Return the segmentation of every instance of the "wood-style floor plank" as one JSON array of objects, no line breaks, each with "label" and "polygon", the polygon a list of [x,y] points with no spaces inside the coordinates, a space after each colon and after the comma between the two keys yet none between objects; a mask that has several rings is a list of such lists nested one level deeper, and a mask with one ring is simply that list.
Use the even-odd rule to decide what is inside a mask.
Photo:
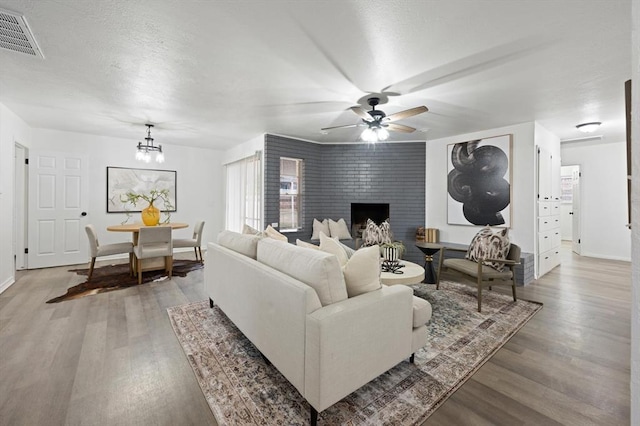
[{"label": "wood-style floor plank", "polygon": [[[166,311],[167,307],[206,299],[202,271],[164,281],[50,305],[45,301],[65,292],[67,288],[82,281],[82,277],[68,271],[71,266],[20,272],[16,283],[0,295],[0,425],[217,425],[170,325]],[[630,263],[575,256],[565,246],[561,266],[530,285],[518,288],[518,297],[543,302],[545,307],[489,361],[426,421],[424,425],[586,425],[629,425],[630,326]],[[494,287],[494,291],[509,293],[509,288]],[[442,278],[460,279],[453,272]]]}]

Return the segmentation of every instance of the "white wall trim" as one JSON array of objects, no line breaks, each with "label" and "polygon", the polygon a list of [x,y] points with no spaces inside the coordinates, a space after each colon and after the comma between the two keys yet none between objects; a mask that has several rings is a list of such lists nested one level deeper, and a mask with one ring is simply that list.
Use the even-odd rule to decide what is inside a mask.
[{"label": "white wall trim", "polygon": [[581,256],[584,257],[590,257],[594,258],[610,260],[621,261],[631,262],[631,257],[613,256],[598,253],[586,252],[582,251]]},{"label": "white wall trim", "polygon": [[11,276],[0,285],[0,294],[2,293],[12,285],[15,283],[15,277],[13,276]]}]

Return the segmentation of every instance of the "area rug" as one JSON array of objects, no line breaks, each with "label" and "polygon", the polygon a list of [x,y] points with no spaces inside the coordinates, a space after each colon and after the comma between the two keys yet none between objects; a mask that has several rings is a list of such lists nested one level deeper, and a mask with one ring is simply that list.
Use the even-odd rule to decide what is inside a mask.
[{"label": "area rug", "polygon": [[[94,268],[93,274],[91,282],[84,282],[69,288],[65,294],[49,300],[45,303],[55,303],[79,298],[87,296],[126,288],[139,285],[137,276],[130,276],[128,263],[124,264],[117,264]],[[172,276],[185,277],[189,272],[203,268],[203,264],[198,261],[188,260],[174,260],[172,272]],[[154,281],[161,281],[169,278],[164,270],[152,271],[144,272],[142,279],[143,284]],[[88,276],[89,270],[87,267],[82,269],[73,269],[69,272],[75,272],[79,275]]]},{"label": "area rug", "polygon": [[[475,288],[458,283],[443,281],[438,290],[423,284],[412,286],[416,295],[432,303],[433,315],[428,325],[428,344],[415,353],[415,364],[404,361],[319,414],[318,425],[376,425],[380,424],[415,425],[423,422],[517,332],[543,306],[539,303],[520,300],[514,302],[510,296],[491,291],[483,292],[483,312],[478,314]],[[288,381],[272,366],[266,364],[258,351],[217,307],[211,309],[207,301],[168,308],[171,323],[213,413],[220,425],[309,425],[309,405]]]}]

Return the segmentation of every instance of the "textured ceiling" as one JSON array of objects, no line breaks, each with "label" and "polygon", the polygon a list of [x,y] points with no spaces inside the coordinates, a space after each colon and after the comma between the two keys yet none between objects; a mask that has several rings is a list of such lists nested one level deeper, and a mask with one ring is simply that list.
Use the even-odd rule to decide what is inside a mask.
[{"label": "textured ceiling", "polygon": [[584,122],[603,121],[600,133],[608,143],[624,140],[624,81],[631,77],[631,0],[494,1],[424,0],[348,1],[172,1],[0,0],[0,7],[24,14],[46,58],[42,60],[0,49],[0,100],[31,126],[120,137],[138,141],[145,136],[144,122],[156,123],[153,135],[159,143],[219,148],[227,148],[267,132],[323,142],[357,141],[360,129],[348,128],[321,134],[320,128],[360,122],[349,107],[365,103],[369,93],[381,93],[385,104],[378,107],[388,114],[425,104],[430,112],[398,122],[421,130],[410,134],[392,133],[391,140],[425,140],[535,120],[563,139],[581,137],[574,125]]}]

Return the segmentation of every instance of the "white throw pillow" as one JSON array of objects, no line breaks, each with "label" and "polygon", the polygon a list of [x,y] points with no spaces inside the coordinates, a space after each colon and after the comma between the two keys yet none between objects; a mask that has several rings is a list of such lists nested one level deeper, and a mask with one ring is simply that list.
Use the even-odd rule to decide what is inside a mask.
[{"label": "white throw pillow", "polygon": [[330,236],[333,238],[338,238],[339,240],[352,239],[350,232],[344,219],[342,217],[336,222],[331,219],[328,220],[329,227],[330,231]]},{"label": "white throw pillow", "polygon": [[270,225],[268,225],[264,232],[264,235],[270,238],[286,242],[288,242],[288,238],[284,235],[280,233],[276,230]]},{"label": "white throw pillow", "polygon": [[340,242],[339,241],[340,246],[344,249],[346,253],[348,258],[350,259],[352,256],[356,251],[356,250]]},{"label": "white throw pillow", "polygon": [[346,284],[348,296],[351,297],[377,290],[381,288],[380,275],[380,259],[379,248],[375,246],[358,249],[352,256],[343,268],[344,277]]},{"label": "white throw pillow", "polygon": [[320,234],[320,250],[328,253],[333,254],[338,258],[339,263],[341,267],[345,265],[349,259],[345,250],[338,241],[325,235],[322,231]]},{"label": "white throw pillow", "polygon": [[262,232],[246,224],[243,225],[242,233],[245,234],[255,235],[262,236]]},{"label": "white throw pillow", "polygon": [[300,247],[313,249],[316,250],[320,250],[320,247],[316,245],[297,239],[296,241],[296,245]]},{"label": "white throw pillow", "polygon": [[329,223],[327,219],[325,219],[321,222],[314,218],[313,221],[313,230],[311,238],[311,240],[319,240],[320,238],[320,233],[322,232],[329,237],[330,233]]}]

